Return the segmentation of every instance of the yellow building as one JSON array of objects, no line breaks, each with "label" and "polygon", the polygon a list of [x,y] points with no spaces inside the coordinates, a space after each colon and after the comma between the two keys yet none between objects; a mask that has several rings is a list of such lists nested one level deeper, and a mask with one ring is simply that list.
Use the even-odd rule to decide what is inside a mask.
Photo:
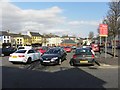
[{"label": "yellow building", "polygon": [[32,44],[42,45],[43,40],[43,36],[36,32],[27,32],[27,35],[31,37],[32,41]]},{"label": "yellow building", "polygon": [[31,37],[27,35],[23,35],[24,39],[24,46],[31,45],[32,43],[32,38]]},{"label": "yellow building", "polygon": [[22,46],[31,45],[32,42],[31,37],[27,36],[29,35],[16,34],[10,33],[11,36],[15,41],[16,46]]}]

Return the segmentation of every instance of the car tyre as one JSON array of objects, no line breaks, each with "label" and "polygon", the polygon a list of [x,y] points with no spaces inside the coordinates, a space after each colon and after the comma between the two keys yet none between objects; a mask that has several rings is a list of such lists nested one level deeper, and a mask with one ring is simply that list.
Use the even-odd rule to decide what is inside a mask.
[{"label": "car tyre", "polygon": [[29,57],[27,61],[27,64],[31,64],[32,60],[30,57]]},{"label": "car tyre", "polygon": [[61,65],[62,61],[60,58],[58,62],[60,62],[57,64]]},{"label": "car tyre", "polygon": [[74,66],[74,64],[71,60],[70,62],[70,65],[73,66]]}]

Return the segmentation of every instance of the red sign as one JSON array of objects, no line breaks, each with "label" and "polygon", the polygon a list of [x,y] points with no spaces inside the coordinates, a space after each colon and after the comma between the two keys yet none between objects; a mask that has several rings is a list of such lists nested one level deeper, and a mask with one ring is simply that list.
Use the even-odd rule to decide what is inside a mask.
[{"label": "red sign", "polygon": [[106,24],[100,24],[99,29],[99,36],[103,37],[107,37],[108,35],[108,25]]}]

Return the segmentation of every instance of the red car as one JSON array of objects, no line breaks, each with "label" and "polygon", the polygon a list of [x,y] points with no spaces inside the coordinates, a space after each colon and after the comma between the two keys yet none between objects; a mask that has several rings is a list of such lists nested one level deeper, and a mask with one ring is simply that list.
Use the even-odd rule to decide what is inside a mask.
[{"label": "red car", "polygon": [[43,54],[49,49],[46,47],[39,47],[41,48],[37,50],[42,54]]},{"label": "red car", "polygon": [[100,47],[99,44],[92,44],[91,46],[93,51],[95,52],[99,52],[100,51]]},{"label": "red car", "polygon": [[67,52],[71,52],[72,51],[71,47],[67,47],[69,46],[65,47],[64,46],[64,50]]}]

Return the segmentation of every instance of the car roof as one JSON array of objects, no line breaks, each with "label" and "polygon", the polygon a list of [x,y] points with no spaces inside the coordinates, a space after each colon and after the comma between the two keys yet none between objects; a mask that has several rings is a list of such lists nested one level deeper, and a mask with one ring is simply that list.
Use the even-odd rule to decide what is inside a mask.
[{"label": "car roof", "polygon": [[[18,49],[21,50],[35,50],[33,49]],[[18,51],[18,50],[17,49],[17,51]]]},{"label": "car roof", "polygon": [[91,50],[91,49],[87,47],[88,48],[75,48],[77,49],[75,50],[80,49],[83,50],[81,49],[87,50]]}]

